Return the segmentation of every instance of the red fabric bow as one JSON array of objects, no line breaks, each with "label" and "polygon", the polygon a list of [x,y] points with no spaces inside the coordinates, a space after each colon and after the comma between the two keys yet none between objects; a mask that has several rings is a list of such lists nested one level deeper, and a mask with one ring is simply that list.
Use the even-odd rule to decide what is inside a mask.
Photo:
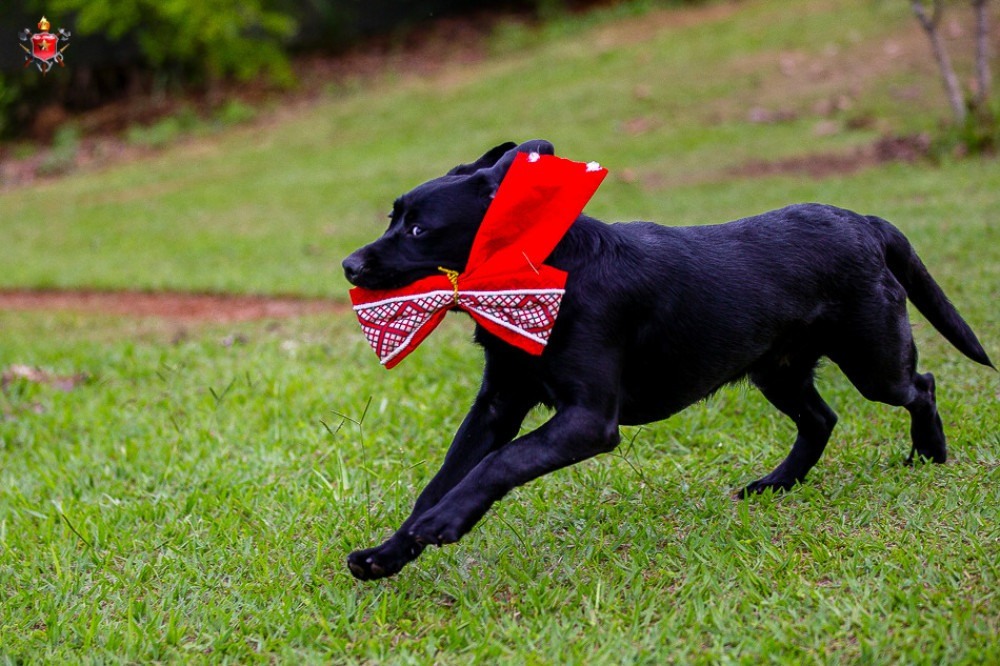
[{"label": "red fabric bow", "polygon": [[392,368],[421,343],[441,321],[448,310],[455,308],[468,312],[476,322],[501,339],[534,355],[542,354],[557,316],[568,274],[542,263],[569,229],[608,172],[595,163],[585,164],[547,155],[518,153],[497,191],[474,240],[464,273],[442,269],[442,275],[433,275],[399,289],[383,290],[351,289],[350,296],[365,335],[385,367]]}]

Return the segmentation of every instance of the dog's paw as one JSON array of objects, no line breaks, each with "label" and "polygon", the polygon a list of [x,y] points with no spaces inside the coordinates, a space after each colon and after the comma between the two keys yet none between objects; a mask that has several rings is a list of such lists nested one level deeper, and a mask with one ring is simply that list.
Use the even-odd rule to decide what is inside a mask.
[{"label": "dog's paw", "polygon": [[799,481],[779,478],[773,478],[769,475],[751,483],[736,493],[736,499],[746,499],[753,495],[763,494],[770,490],[775,493],[781,493],[792,489]]},{"label": "dog's paw", "polygon": [[419,556],[423,549],[422,545],[414,543],[408,546],[403,546],[391,540],[380,546],[350,553],[347,558],[347,564],[353,576],[361,581],[374,580],[391,576],[397,573],[408,563]]},{"label": "dog's paw", "polygon": [[409,536],[421,545],[435,545],[439,546],[457,542],[468,531],[471,526],[466,526],[452,514],[433,510],[425,514],[416,522],[412,525],[408,532]]}]

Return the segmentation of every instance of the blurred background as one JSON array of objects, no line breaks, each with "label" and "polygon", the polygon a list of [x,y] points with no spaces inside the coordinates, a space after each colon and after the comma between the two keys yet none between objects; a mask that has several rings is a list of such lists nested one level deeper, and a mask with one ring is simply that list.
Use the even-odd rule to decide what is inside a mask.
[{"label": "blurred background", "polygon": [[[467,28],[480,30],[495,17],[514,14],[537,18],[600,4],[597,0],[507,0],[493,4],[465,0],[330,0],[251,0],[247,2],[184,0],[158,2],[151,0],[29,0],[0,6],[0,34],[13,36],[26,27],[34,31],[41,15],[53,16],[52,32],[64,27],[74,35],[69,60],[74,66],[51,82],[21,75],[21,58],[5,57],[0,65],[3,77],[0,81],[0,129],[6,137],[27,134],[37,138],[50,138],[60,119],[127,97],[219,92],[219,87],[233,81],[253,82],[259,87],[292,88],[298,83],[293,62],[307,55],[329,56],[340,54],[367,40],[369,50],[385,46],[384,37],[406,41],[435,21],[462,19]],[[16,42],[9,38],[4,52],[10,56]]]},{"label": "blurred background", "polygon": [[[84,132],[114,130],[178,109],[178,96],[185,96],[187,104],[218,106],[226,97],[255,98],[277,91],[291,91],[317,82],[310,75],[347,70],[358,61],[336,64],[347,51],[377,54],[435,40],[438,52],[459,38],[466,44],[489,41],[502,26],[515,22],[543,22],[618,6],[635,13],[658,7],[722,4],[697,0],[506,0],[490,3],[461,0],[251,0],[247,2],[188,0],[25,0],[0,6],[0,35],[8,35],[0,64],[0,139],[23,138],[51,140],[60,124],[75,118]],[[963,104],[985,116],[990,104],[992,74],[988,70],[998,43],[994,3],[987,0],[858,0],[856,10],[881,11],[894,4],[930,32],[925,55],[954,70],[946,47],[949,42],[980,40],[982,44],[964,44],[959,59],[975,58],[976,72],[968,72],[968,81],[960,81],[954,72],[939,71],[958,121],[964,119]],[[26,76],[14,36],[26,27],[34,33],[40,16],[52,15],[52,33],[61,28],[71,32],[70,68],[45,76]],[[830,38],[856,31],[851,14],[845,12],[842,23],[829,25]],[[102,114],[80,115],[126,99],[129,106]]]},{"label": "blurred background", "polygon": [[[380,232],[386,205],[401,192],[504,141],[547,137],[567,156],[606,162],[614,175],[593,213],[694,224],[743,215],[799,198],[851,205],[860,196],[844,193],[845,177],[886,163],[933,164],[995,154],[998,136],[994,56],[1000,49],[996,1],[835,0],[780,2],[772,0],[512,0],[488,4],[458,0],[250,0],[29,0],[0,6],[0,195],[0,229],[11,242],[0,288],[176,290],[343,295],[339,258]],[[64,65],[43,73],[26,60],[17,35],[45,15],[55,31],[71,32]],[[30,214],[44,200],[50,225],[43,234]]]}]

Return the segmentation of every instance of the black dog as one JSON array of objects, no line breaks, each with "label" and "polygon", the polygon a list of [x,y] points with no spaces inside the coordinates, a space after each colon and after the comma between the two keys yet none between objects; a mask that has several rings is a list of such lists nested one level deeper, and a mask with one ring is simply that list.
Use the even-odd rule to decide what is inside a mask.
[{"label": "black dog", "polygon": [[[544,474],[611,450],[619,443],[619,427],[664,419],[735,381],[748,376],[770,402],[794,421],[799,431],[788,457],[771,473],[745,487],[743,494],[789,489],[803,479],[821,455],[838,418],[813,387],[813,371],[822,355],[833,360],[867,399],[907,408],[911,417],[912,453],[942,464],[946,458],[946,441],[936,407],[933,376],[916,372],[917,355],[906,310],[907,296],[943,336],[970,359],[993,367],[979,341],[937,285],[902,233],[884,220],[825,205],[801,204],[722,225],[674,228],[639,222],[612,225],[581,215],[545,263],[569,273],[564,300],[548,346],[541,356],[528,355],[477,327],[476,340],[485,350],[485,373],[477,399],[457,433],[440,470],[417,499],[413,513],[382,546],[352,553],[347,562],[356,578],[373,579],[392,575],[421,554],[426,545],[456,542],[507,492]],[[397,288],[438,272],[439,266],[461,271],[492,196],[518,151],[553,154],[549,142],[498,145],[473,164],[461,165],[397,199],[386,234],[343,260],[345,274],[350,283],[371,289]],[[556,410],[550,420],[535,431],[516,437],[528,410],[541,403]]]}]

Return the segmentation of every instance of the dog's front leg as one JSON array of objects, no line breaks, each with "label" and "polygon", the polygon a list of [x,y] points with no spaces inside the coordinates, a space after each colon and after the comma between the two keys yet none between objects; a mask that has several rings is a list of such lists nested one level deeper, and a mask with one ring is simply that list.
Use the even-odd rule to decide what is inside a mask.
[{"label": "dog's front leg", "polygon": [[545,474],[613,449],[620,440],[616,417],[613,411],[574,406],[561,409],[543,426],[490,453],[432,508],[421,515],[409,528],[410,537],[418,544],[441,544],[456,542],[481,519],[493,504],[511,490]]},{"label": "dog's front leg", "polygon": [[391,576],[422,553],[424,545],[413,538],[410,532],[411,526],[469,473],[487,454],[510,441],[516,434],[529,410],[538,402],[532,398],[533,392],[505,380],[500,372],[489,372],[489,361],[482,388],[472,408],[459,429],[440,469],[418,498],[410,516],[388,540],[379,546],[351,553],[348,557],[348,565],[353,575],[363,581]]}]

